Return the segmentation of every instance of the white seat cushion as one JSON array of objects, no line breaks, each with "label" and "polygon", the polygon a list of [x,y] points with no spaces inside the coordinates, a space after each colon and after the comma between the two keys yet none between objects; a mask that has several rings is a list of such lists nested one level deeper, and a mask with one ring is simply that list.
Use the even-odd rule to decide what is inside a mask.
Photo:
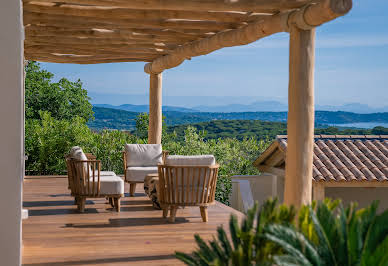
[{"label": "white seat cushion", "polygon": [[214,165],[215,163],[215,157],[212,155],[192,155],[188,156],[180,155],[170,155],[166,157],[165,165],[178,166],[207,166]]},{"label": "white seat cushion", "polygon": [[126,144],[125,148],[127,161],[127,167],[136,166],[156,166],[160,163],[162,163],[162,148],[161,144]]},{"label": "white seat cushion", "polygon": [[[119,177],[115,175],[109,175],[107,176],[100,176],[100,194],[106,195],[110,195],[114,194],[115,195],[124,194],[124,181]],[[92,177],[90,180],[93,181]]]},{"label": "white seat cushion", "polygon": [[158,173],[158,169],[156,166],[140,167],[135,167],[131,166],[133,167],[128,167],[126,171],[127,181],[136,182],[144,182],[144,179],[147,174],[156,173]]},{"label": "white seat cushion", "polygon": [[[100,176],[115,176],[116,174],[112,171],[100,171]],[[96,178],[98,176],[98,172],[96,169],[95,174]],[[90,172],[90,173],[91,178],[93,174],[94,173]]]}]

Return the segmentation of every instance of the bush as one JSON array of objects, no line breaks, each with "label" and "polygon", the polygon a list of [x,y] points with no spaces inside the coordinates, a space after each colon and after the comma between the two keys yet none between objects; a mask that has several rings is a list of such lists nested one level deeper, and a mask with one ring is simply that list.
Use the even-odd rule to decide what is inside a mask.
[{"label": "bush", "polygon": [[70,120],[57,120],[52,117],[49,112],[39,112],[40,119],[27,119],[25,127],[26,136],[25,137],[25,152],[28,157],[26,164],[26,170],[28,174],[65,174],[66,166],[64,159],[64,155],[68,153],[71,147],[76,144],[80,146],[88,146],[92,141],[93,134],[85,124],[85,120],[79,117],[76,117]]},{"label": "bush", "polygon": [[[66,174],[66,168],[64,157],[74,145],[80,146],[87,152],[93,153],[101,162],[103,170],[109,170],[119,174],[123,174],[122,151],[126,143],[147,143],[147,139],[143,139],[125,132],[116,130],[109,131],[93,132],[87,127],[84,120],[78,117],[69,120],[56,120],[47,112],[40,112],[40,119],[28,119],[26,123],[26,153],[28,157],[26,168],[28,174]],[[163,138],[163,148],[173,154],[189,155],[204,154],[214,154],[220,167],[215,199],[229,205],[229,196],[231,192],[231,175],[255,174],[259,172],[251,165],[257,156],[269,145],[269,141],[259,141],[252,138],[243,140],[231,139],[204,140],[203,134],[188,126],[185,135],[185,141],[177,141],[176,135],[164,133]]]},{"label": "bush", "polygon": [[230,241],[222,227],[218,227],[217,239],[207,243],[198,235],[194,236],[198,246],[197,250],[190,254],[176,252],[176,257],[188,265],[234,265],[238,266],[259,265],[277,265],[281,266],[302,265],[358,265],[364,266],[371,265],[388,265],[388,209],[381,214],[377,214],[377,202],[372,203],[369,207],[357,211],[355,203],[344,209],[340,201],[332,201],[328,199],[323,202],[301,207],[298,216],[298,225],[295,225],[295,209],[284,206],[276,207],[276,201],[269,200],[257,211],[257,204],[247,212],[247,216],[239,226],[237,220],[232,214],[229,224]]}]

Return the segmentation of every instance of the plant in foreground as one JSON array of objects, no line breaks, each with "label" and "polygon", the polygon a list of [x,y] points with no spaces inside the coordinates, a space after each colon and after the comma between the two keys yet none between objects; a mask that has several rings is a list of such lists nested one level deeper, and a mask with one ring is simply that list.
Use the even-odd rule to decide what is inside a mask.
[{"label": "plant in foreground", "polygon": [[295,216],[295,212],[293,208],[288,208],[284,206],[277,206],[277,199],[267,201],[261,206],[259,212],[257,203],[247,212],[247,216],[239,226],[236,216],[232,215],[229,222],[229,229],[231,240],[230,242],[226,232],[222,226],[218,227],[217,232],[217,239],[214,239],[207,244],[197,233],[195,239],[199,249],[191,254],[187,254],[180,252],[176,252],[176,257],[189,265],[236,265],[269,264],[272,254],[277,254],[281,251],[278,246],[265,238],[263,233],[266,226],[270,224],[281,224],[285,226],[290,226],[294,220]]},{"label": "plant in foreground", "polygon": [[378,203],[374,202],[369,207],[357,210],[355,203],[344,209],[339,201],[334,201],[327,199],[325,201],[302,207],[299,212],[298,219],[298,227],[293,224],[295,213],[294,209],[283,206],[277,206],[277,200],[269,200],[262,205],[258,213],[257,203],[248,211],[247,216],[239,226],[235,216],[231,216],[229,224],[230,240],[222,226],[217,229],[217,238],[207,243],[198,235],[194,235],[199,248],[191,254],[176,252],[176,257],[189,265],[288,265],[358,265],[362,266],[373,265],[388,265],[388,209],[381,214],[377,214]]},{"label": "plant in foreground", "polygon": [[277,265],[364,265],[388,265],[388,209],[381,214],[377,214],[378,203],[374,202],[368,207],[362,209],[356,210],[356,204],[351,204],[348,208],[344,209],[341,203],[337,201],[326,200],[313,208],[313,206],[306,206],[301,209],[299,217],[299,225],[298,230],[284,226],[272,224],[266,228],[265,237],[282,247],[284,254],[274,256],[274,260]]}]

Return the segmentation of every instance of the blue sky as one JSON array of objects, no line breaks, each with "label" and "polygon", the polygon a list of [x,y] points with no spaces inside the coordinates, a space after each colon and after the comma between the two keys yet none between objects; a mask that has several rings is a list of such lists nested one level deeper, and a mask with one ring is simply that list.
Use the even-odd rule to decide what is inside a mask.
[{"label": "blue sky", "polygon": [[[386,12],[388,5],[388,0],[353,0],[353,8],[349,14],[317,28],[316,41],[315,98],[317,104],[336,105],[357,102],[379,107],[388,105],[388,16]],[[260,40],[249,45],[222,49],[209,55],[197,57],[163,73],[163,89],[164,103],[169,105],[194,106],[203,104],[202,99],[209,98],[208,104],[248,103],[259,100],[272,100],[287,101],[288,74],[288,34],[281,33]],[[71,80],[81,79],[92,98],[92,102],[99,103],[121,104],[125,103],[138,104],[145,104],[147,100],[149,77],[143,72],[144,63],[126,63],[85,65],[42,63],[43,67],[54,73],[56,78],[65,77]],[[222,98],[208,97],[210,96],[226,96]]]}]

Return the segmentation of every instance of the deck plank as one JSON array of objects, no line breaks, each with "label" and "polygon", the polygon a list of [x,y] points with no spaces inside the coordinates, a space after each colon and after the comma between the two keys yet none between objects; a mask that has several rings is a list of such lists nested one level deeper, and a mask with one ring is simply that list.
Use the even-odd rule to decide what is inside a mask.
[{"label": "deck plank", "polygon": [[[199,233],[206,239],[210,239],[215,234],[217,226],[221,224],[227,225],[231,212],[241,218],[242,214],[222,204],[218,203],[209,208],[209,222],[203,223],[201,219],[199,208],[187,208],[178,210],[176,223],[172,224],[162,217],[162,211],[153,209],[150,201],[145,195],[143,190],[139,184],[136,193],[136,197],[126,197],[121,200],[121,213],[114,212],[105,199],[88,199],[85,213],[78,213],[67,188],[67,178],[54,177],[25,178],[23,206],[29,210],[29,218],[23,221],[23,265],[183,265],[172,256],[176,250],[187,252],[192,251],[195,247],[193,233]],[[129,189],[126,184],[125,192]]]}]

